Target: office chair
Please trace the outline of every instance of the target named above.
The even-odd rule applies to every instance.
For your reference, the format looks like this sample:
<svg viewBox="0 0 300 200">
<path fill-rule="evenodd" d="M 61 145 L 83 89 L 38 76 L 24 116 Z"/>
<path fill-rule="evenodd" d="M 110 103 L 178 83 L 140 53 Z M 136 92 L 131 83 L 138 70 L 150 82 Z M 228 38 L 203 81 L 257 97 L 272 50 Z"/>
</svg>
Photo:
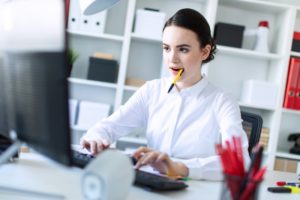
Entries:
<svg viewBox="0 0 300 200">
<path fill-rule="evenodd" d="M 252 150 L 253 148 L 259 141 L 261 133 L 263 121 L 262 117 L 256 114 L 251 113 L 247 112 L 241 111 L 241 117 L 243 121 L 242 123 L 243 127 L 243 128 L 247 134 L 248 139 L 249 143 L 248 150 L 250 157 L 251 159 L 252 157 Z"/>
</svg>

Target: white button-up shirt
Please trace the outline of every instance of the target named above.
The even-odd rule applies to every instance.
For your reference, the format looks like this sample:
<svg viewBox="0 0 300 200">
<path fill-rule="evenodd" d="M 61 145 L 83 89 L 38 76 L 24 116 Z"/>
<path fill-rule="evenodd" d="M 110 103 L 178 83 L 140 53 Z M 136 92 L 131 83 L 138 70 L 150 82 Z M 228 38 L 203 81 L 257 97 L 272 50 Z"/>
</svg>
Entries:
<svg viewBox="0 0 300 200">
<path fill-rule="evenodd" d="M 170 78 L 166 78 L 150 81 L 144 85 L 117 111 L 107 118 L 89 129 L 82 139 L 105 139 L 112 143 L 122 136 L 127 134 L 136 127 L 146 127 L 146 134 L 148 145 L 151 148 L 168 154 L 173 160 L 182 162 L 189 168 L 189 177 L 196 179 L 204 179 L 217 180 L 222 179 L 222 170 L 220 161 L 215 149 L 216 144 L 227 140 L 231 140 L 233 135 L 241 137 L 245 161 L 248 166 L 250 159 L 248 153 L 248 140 L 241 123 L 242 122 L 239 107 L 235 100 L 228 94 L 208 82 L 207 78 L 203 76 L 203 79 L 190 88 L 182 89 L 179 93 L 175 86 L 169 94 L 167 92 L 172 81 Z"/>
</svg>

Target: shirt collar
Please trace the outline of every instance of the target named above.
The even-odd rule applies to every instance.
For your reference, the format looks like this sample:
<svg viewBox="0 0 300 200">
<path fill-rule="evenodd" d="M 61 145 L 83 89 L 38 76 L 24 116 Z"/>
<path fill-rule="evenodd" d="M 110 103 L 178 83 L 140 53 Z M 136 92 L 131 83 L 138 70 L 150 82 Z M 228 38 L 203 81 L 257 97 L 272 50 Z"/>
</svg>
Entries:
<svg viewBox="0 0 300 200">
<path fill-rule="evenodd" d="M 176 86 L 174 86 L 170 93 L 178 94 L 182 96 L 196 96 L 200 94 L 204 89 L 207 85 L 208 84 L 208 80 L 203 74 L 202 79 L 192 86 L 188 88 L 183 89 L 179 92 L 176 88 Z M 170 83 L 169 87 L 171 85 Z M 172 81 L 171 78 L 170 80 Z"/>
</svg>

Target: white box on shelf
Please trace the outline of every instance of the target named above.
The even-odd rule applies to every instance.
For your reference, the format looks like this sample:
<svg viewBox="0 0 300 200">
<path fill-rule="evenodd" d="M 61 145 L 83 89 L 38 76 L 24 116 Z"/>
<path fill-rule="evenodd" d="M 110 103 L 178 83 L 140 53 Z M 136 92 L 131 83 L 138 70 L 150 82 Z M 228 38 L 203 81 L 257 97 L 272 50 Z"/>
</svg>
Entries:
<svg viewBox="0 0 300 200">
<path fill-rule="evenodd" d="M 81 101 L 79 105 L 79 111 L 78 113 L 77 128 L 86 130 L 90 128 L 90 127 L 94 125 L 101 120 L 105 118 L 109 115 L 110 107 L 110 105 L 108 104 L 97 103 L 93 102 L 85 101 Z"/>
<path fill-rule="evenodd" d="M 165 21 L 166 14 L 161 12 L 149 10 L 139 9 L 136 12 L 136 17 L 134 31 L 135 34 L 144 37 L 156 39 L 161 39 L 162 35 L 162 31 Z"/>
<path fill-rule="evenodd" d="M 69 120 L 70 126 L 74 126 L 76 122 L 76 118 L 78 113 L 78 107 L 79 101 L 75 99 L 69 99 Z"/>
<path fill-rule="evenodd" d="M 265 81 L 253 80 L 247 80 L 243 82 L 243 85 L 241 95 L 241 102 L 252 105 L 262 107 L 274 108 L 276 107 L 277 99 L 277 87 L 274 83 L 270 83 Z"/>
</svg>

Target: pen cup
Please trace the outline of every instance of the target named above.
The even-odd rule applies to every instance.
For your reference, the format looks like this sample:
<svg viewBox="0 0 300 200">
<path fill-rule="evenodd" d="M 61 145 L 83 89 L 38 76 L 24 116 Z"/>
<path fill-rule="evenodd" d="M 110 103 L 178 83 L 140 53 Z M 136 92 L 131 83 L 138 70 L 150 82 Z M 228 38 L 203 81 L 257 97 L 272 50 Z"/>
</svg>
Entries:
<svg viewBox="0 0 300 200">
<path fill-rule="evenodd" d="M 242 186 L 244 181 L 244 177 L 237 176 L 233 175 L 224 174 L 224 181 L 222 185 L 221 200 L 257 200 L 258 198 L 258 191 L 259 185 L 261 181 L 257 181 L 252 179 L 248 179 L 246 182 L 246 185 L 244 189 L 241 189 Z"/>
</svg>

